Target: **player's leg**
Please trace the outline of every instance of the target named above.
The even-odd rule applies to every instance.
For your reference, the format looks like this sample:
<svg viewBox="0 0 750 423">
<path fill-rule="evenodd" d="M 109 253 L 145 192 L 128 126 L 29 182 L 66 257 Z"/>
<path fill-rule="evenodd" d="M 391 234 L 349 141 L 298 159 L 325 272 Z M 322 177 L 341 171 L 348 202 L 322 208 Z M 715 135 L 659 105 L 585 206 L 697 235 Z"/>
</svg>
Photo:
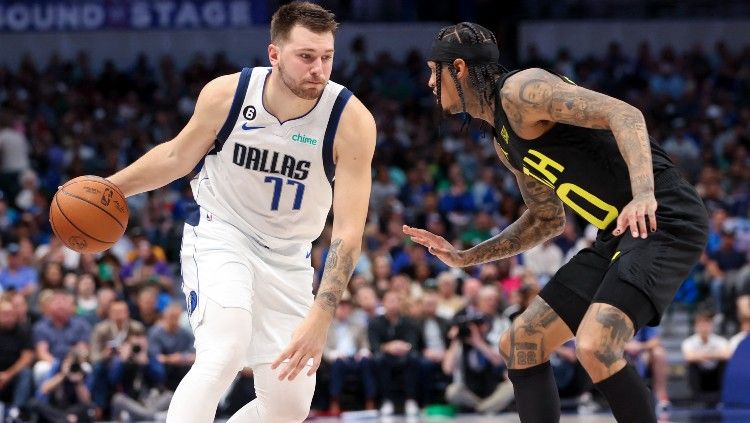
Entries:
<svg viewBox="0 0 750 423">
<path fill-rule="evenodd" d="M 541 296 L 537 296 L 526 310 L 513 321 L 512 325 L 501 337 L 500 349 L 508 367 L 508 376 L 512 383 L 519 415 L 522 422 L 529 423 L 556 422 L 560 417 L 560 401 L 549 358 L 550 354 L 560 345 L 572 337 L 572 333 L 565 323 Z"/>
<path fill-rule="evenodd" d="M 525 311 L 515 319 L 511 327 L 501 338 L 501 352 L 507 361 L 509 378 L 513 384 L 519 415 L 523 423 L 552 422 L 560 421 L 560 400 L 549 357 L 561 344 L 572 337 L 590 304 L 590 300 L 596 291 L 609 262 L 597 249 L 587 249 L 582 251 L 559 270 Z M 600 249 L 605 248 L 606 244 L 598 241 Z"/>
<path fill-rule="evenodd" d="M 293 381 L 286 380 L 280 381 L 278 377 L 284 366 L 273 370 L 270 363 L 253 366 L 255 389 L 257 397 L 234 414 L 226 423 L 248 423 L 252 422 L 275 423 L 296 423 L 304 421 L 308 415 L 315 387 L 316 376 L 307 376 L 308 367 L 301 371 Z"/>
<path fill-rule="evenodd" d="M 169 407 L 167 419 L 168 423 L 197 422 L 195 423 L 213 422 L 219 400 L 244 365 L 253 333 L 253 320 L 251 315 L 252 291 L 251 282 L 255 276 L 251 265 L 241 253 L 247 246 L 246 237 L 234 228 L 216 219 L 198 219 L 197 226 L 185 225 L 181 255 L 183 286 L 186 296 L 190 321 L 195 337 L 196 360 L 190 370 L 177 387 Z"/>
<path fill-rule="evenodd" d="M 202 301 L 206 302 L 203 320 L 195 329 L 196 360 L 187 375 L 183 378 L 174 394 L 168 411 L 167 422 L 171 423 L 192 422 L 213 422 L 219 400 L 244 364 L 252 330 L 252 323 L 250 311 L 240 308 L 225 308 L 204 297 Z"/>
<path fill-rule="evenodd" d="M 637 372 L 623 358 L 625 343 L 641 326 L 658 324 L 662 314 L 672 300 L 677 290 L 698 260 L 706 245 L 708 221 L 704 204 L 692 186 L 682 178 L 676 169 L 670 169 L 655 175 L 655 195 L 659 205 L 656 213 L 658 228 L 645 239 L 634 238 L 626 234 L 621 237 L 608 270 L 577 333 L 577 353 L 582 364 L 608 401 L 617 420 L 623 422 L 656 422 L 651 395 Z"/>
<path fill-rule="evenodd" d="M 254 285 L 252 302 L 253 318 L 253 339 L 246 357 L 246 363 L 253 368 L 256 398 L 233 415 L 228 422 L 292 423 L 305 421 L 309 413 L 317 376 L 307 376 L 308 368 L 303 369 L 293 381 L 278 379 L 279 374 L 286 365 L 286 362 L 273 371 L 270 365 L 289 344 L 293 333 L 308 313 L 313 303 L 312 289 L 313 271 L 305 254 L 310 249 L 300 248 L 298 254 L 283 255 L 273 251 L 258 249 L 254 250 L 251 258 L 256 280 L 263 282 Z"/>
</svg>

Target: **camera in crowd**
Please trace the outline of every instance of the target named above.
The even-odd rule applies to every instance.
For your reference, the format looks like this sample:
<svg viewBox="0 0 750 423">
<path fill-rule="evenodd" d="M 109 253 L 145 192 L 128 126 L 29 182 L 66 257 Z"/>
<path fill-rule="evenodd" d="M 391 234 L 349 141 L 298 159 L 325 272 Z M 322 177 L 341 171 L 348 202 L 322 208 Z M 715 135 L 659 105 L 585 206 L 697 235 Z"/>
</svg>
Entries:
<svg viewBox="0 0 750 423">
<path fill-rule="evenodd" d="M 463 340 L 471 337 L 470 325 L 475 325 L 481 328 L 482 324 L 488 323 L 488 319 L 483 316 L 473 315 L 474 316 L 466 315 L 458 315 L 453 320 L 453 325 L 458 327 L 458 338 Z"/>
</svg>

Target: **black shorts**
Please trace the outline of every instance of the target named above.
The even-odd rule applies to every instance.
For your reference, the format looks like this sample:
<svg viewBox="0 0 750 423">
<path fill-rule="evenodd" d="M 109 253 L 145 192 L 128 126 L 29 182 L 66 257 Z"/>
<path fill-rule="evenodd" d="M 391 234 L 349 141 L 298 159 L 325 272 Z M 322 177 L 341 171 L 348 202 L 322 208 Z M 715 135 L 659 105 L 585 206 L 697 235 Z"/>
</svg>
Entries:
<svg viewBox="0 0 750 423">
<path fill-rule="evenodd" d="M 591 303 L 605 303 L 616 307 L 628 315 L 637 329 L 646 325 L 657 326 L 663 313 L 705 249 L 708 231 L 708 218 L 705 206 L 693 187 L 680 175 L 678 169 L 670 168 L 655 175 L 655 195 L 657 202 L 657 231 L 650 233 L 646 239 L 634 238 L 627 229 L 623 235 L 616 237 L 611 234 L 616 222 L 606 229 L 600 230 L 592 247 L 582 250 L 560 269 L 541 291 L 540 296 L 548 303 L 575 334 L 582 319 Z"/>
</svg>

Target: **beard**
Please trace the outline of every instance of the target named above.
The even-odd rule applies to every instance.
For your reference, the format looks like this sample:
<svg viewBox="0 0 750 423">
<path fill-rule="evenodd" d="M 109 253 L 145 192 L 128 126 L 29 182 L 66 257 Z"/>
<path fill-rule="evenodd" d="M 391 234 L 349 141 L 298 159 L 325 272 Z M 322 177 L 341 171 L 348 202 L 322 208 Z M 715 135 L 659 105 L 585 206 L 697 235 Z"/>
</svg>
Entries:
<svg viewBox="0 0 750 423">
<path fill-rule="evenodd" d="M 290 91 L 298 97 L 305 100 L 317 100 L 321 95 L 326 85 L 321 85 L 307 88 L 303 87 L 302 83 L 297 83 L 285 73 L 280 62 L 278 66 L 280 76 L 283 83 Z"/>
</svg>

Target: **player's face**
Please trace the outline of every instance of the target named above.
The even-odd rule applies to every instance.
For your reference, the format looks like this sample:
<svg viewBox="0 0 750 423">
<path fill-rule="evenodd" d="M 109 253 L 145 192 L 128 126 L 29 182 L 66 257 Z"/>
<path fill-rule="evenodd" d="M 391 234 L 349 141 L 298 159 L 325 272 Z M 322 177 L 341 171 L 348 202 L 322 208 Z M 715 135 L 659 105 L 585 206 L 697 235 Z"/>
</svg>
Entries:
<svg viewBox="0 0 750 423">
<path fill-rule="evenodd" d="M 440 101 L 443 111 L 453 114 L 462 112 L 462 106 L 455 85 L 454 81 L 445 65 L 441 66 L 441 74 Z M 430 78 L 428 82 L 428 86 L 436 97 L 436 103 L 438 90 L 437 85 L 436 63 L 432 61 L 428 61 L 428 66 L 430 69 Z"/>
<path fill-rule="evenodd" d="M 330 32 L 316 33 L 298 25 L 291 30 L 287 39 L 282 41 L 277 45 L 272 44 L 269 48 L 269 56 L 272 64 L 278 71 L 283 82 L 289 90 L 302 99 L 315 100 L 320 97 L 331 75 L 334 50 L 334 35 Z"/>
</svg>

